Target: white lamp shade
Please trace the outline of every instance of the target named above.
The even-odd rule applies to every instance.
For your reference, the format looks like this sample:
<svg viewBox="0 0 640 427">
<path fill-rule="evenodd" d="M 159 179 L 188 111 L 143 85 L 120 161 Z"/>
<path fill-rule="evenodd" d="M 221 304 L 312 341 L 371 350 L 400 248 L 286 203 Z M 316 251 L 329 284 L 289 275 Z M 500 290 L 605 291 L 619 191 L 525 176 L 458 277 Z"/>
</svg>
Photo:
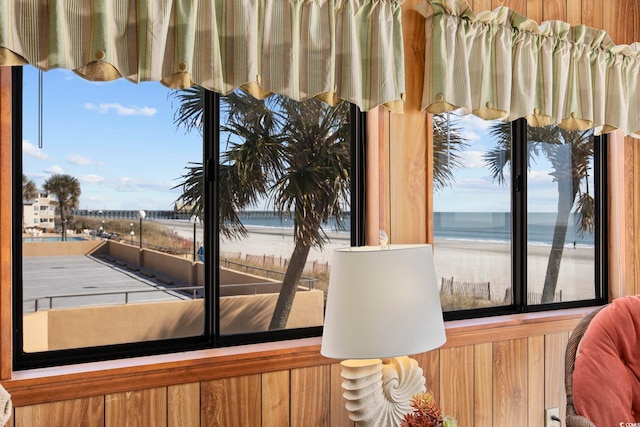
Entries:
<svg viewBox="0 0 640 427">
<path fill-rule="evenodd" d="M 340 359 L 362 359 L 385 358 L 422 353 L 439 347 L 445 343 L 446 339 L 431 245 L 390 245 L 384 248 L 377 246 L 370 246 L 336 249 L 333 254 L 321 351 L 323 356 Z"/>
</svg>

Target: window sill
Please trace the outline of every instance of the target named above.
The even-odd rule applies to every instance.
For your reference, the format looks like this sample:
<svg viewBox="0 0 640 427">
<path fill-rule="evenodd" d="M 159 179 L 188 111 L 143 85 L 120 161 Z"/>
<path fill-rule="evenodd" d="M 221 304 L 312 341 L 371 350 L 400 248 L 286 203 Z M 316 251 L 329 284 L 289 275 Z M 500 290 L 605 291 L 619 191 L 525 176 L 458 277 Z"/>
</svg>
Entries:
<svg viewBox="0 0 640 427">
<path fill-rule="evenodd" d="M 320 337 L 295 340 L 212 349 L 144 357 L 20 371 L 14 372 L 11 380 L 3 381 L 3 386 L 11 393 L 14 406 L 22 406 L 85 397 L 89 395 L 98 395 L 218 379 L 267 372 L 330 364 L 337 361 L 320 356 Z M 444 347 L 454 347 L 554 333 L 572 331 L 581 318 L 592 311 L 594 307 L 502 316 L 446 322 L 447 342 Z"/>
</svg>

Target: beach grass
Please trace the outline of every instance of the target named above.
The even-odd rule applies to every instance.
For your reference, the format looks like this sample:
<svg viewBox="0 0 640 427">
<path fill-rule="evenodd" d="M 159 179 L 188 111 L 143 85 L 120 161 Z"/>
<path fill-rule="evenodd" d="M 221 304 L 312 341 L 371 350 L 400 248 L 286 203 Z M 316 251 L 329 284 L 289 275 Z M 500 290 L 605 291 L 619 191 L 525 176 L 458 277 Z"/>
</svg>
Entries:
<svg viewBox="0 0 640 427">
<path fill-rule="evenodd" d="M 112 219 L 104 220 L 96 218 L 76 216 L 73 228 L 79 232 L 83 229 L 99 230 L 100 227 L 104 227 L 104 231 L 108 233 L 115 233 L 118 235 L 113 239 L 124 243 L 128 243 L 132 241 L 136 245 L 140 240 L 139 231 L 139 221 L 135 220 L 117 219 Z M 142 236 L 144 246 L 171 249 L 177 251 L 188 251 L 192 249 L 193 245 L 193 241 L 180 235 L 175 233 L 166 227 L 148 221 L 143 223 L 143 229 Z M 131 239 L 130 232 L 132 229 L 131 223 L 135 234 Z"/>
<path fill-rule="evenodd" d="M 224 261 L 230 261 L 227 263 L 221 263 L 228 268 L 259 276 L 265 276 L 265 269 L 269 270 L 269 272 L 278 272 L 283 278 L 286 271 L 286 266 L 274 265 L 267 263 L 256 262 L 249 259 L 238 257 L 225 257 Z M 324 292 L 326 298 L 329 282 L 329 272 L 309 272 L 305 271 L 302 275 L 305 278 L 311 278 L 316 280 L 314 283 L 314 289 L 318 289 Z M 268 278 L 273 278 L 273 273 Z"/>
<path fill-rule="evenodd" d="M 440 295 L 442 310 L 446 312 L 459 310 L 481 308 L 498 306 L 503 305 L 500 301 L 496 301 L 478 298 L 473 297 L 461 294 L 445 295 L 441 293 Z"/>
</svg>

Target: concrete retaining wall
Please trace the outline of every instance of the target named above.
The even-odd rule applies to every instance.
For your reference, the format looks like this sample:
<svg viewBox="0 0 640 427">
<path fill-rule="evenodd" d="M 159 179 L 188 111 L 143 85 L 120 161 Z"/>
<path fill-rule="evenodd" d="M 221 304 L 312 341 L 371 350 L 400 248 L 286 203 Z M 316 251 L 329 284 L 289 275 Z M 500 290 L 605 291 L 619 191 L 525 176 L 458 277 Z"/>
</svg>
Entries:
<svg viewBox="0 0 640 427">
<path fill-rule="evenodd" d="M 204 316 L 204 307 L 203 300 L 190 300 L 76 308 L 56 309 L 26 314 L 24 318 L 24 349 L 28 352 L 74 348 L 182 337 L 195 336 L 203 334 Z M 269 293 L 268 295 L 222 297 L 220 303 L 221 333 L 226 334 L 267 331 L 278 295 Z M 318 326 L 323 325 L 323 308 L 324 298 L 322 290 L 297 292 L 286 328 Z"/>
</svg>

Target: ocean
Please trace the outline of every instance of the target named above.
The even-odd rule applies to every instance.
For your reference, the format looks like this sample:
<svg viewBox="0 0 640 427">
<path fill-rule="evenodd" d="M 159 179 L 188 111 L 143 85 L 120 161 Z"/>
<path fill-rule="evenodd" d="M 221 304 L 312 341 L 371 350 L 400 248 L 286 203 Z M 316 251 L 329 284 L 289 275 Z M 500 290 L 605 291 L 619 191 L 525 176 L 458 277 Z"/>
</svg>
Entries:
<svg viewBox="0 0 640 427">
<path fill-rule="evenodd" d="M 511 224 L 509 212 L 434 212 L 434 238 L 439 239 L 448 239 L 484 241 L 507 242 L 511 240 Z M 556 213 L 529 213 L 527 231 L 529 243 L 551 246 L 555 227 Z M 568 223 L 565 245 L 572 246 L 575 242 L 575 246 L 590 247 L 594 246 L 595 235 L 587 233 L 581 235 L 577 226 L 578 215 L 572 213 Z"/>
<path fill-rule="evenodd" d="M 480 241 L 507 242 L 511 240 L 511 223 L 509 213 L 501 212 L 434 212 L 434 238 L 439 239 Z M 533 244 L 544 245 L 551 245 L 555 226 L 556 213 L 528 213 L 528 241 Z M 293 228 L 292 218 L 280 218 L 276 213 L 260 211 L 262 212 L 240 212 L 240 220 L 246 225 L 281 228 Z M 565 245 L 570 246 L 594 247 L 594 235 L 587 233 L 580 235 L 577 225 L 577 214 L 573 214 L 569 221 Z M 350 232 L 350 214 L 346 213 L 345 218 L 345 230 L 336 230 L 335 221 L 330 220 L 325 226 L 325 231 L 339 231 Z"/>
</svg>

